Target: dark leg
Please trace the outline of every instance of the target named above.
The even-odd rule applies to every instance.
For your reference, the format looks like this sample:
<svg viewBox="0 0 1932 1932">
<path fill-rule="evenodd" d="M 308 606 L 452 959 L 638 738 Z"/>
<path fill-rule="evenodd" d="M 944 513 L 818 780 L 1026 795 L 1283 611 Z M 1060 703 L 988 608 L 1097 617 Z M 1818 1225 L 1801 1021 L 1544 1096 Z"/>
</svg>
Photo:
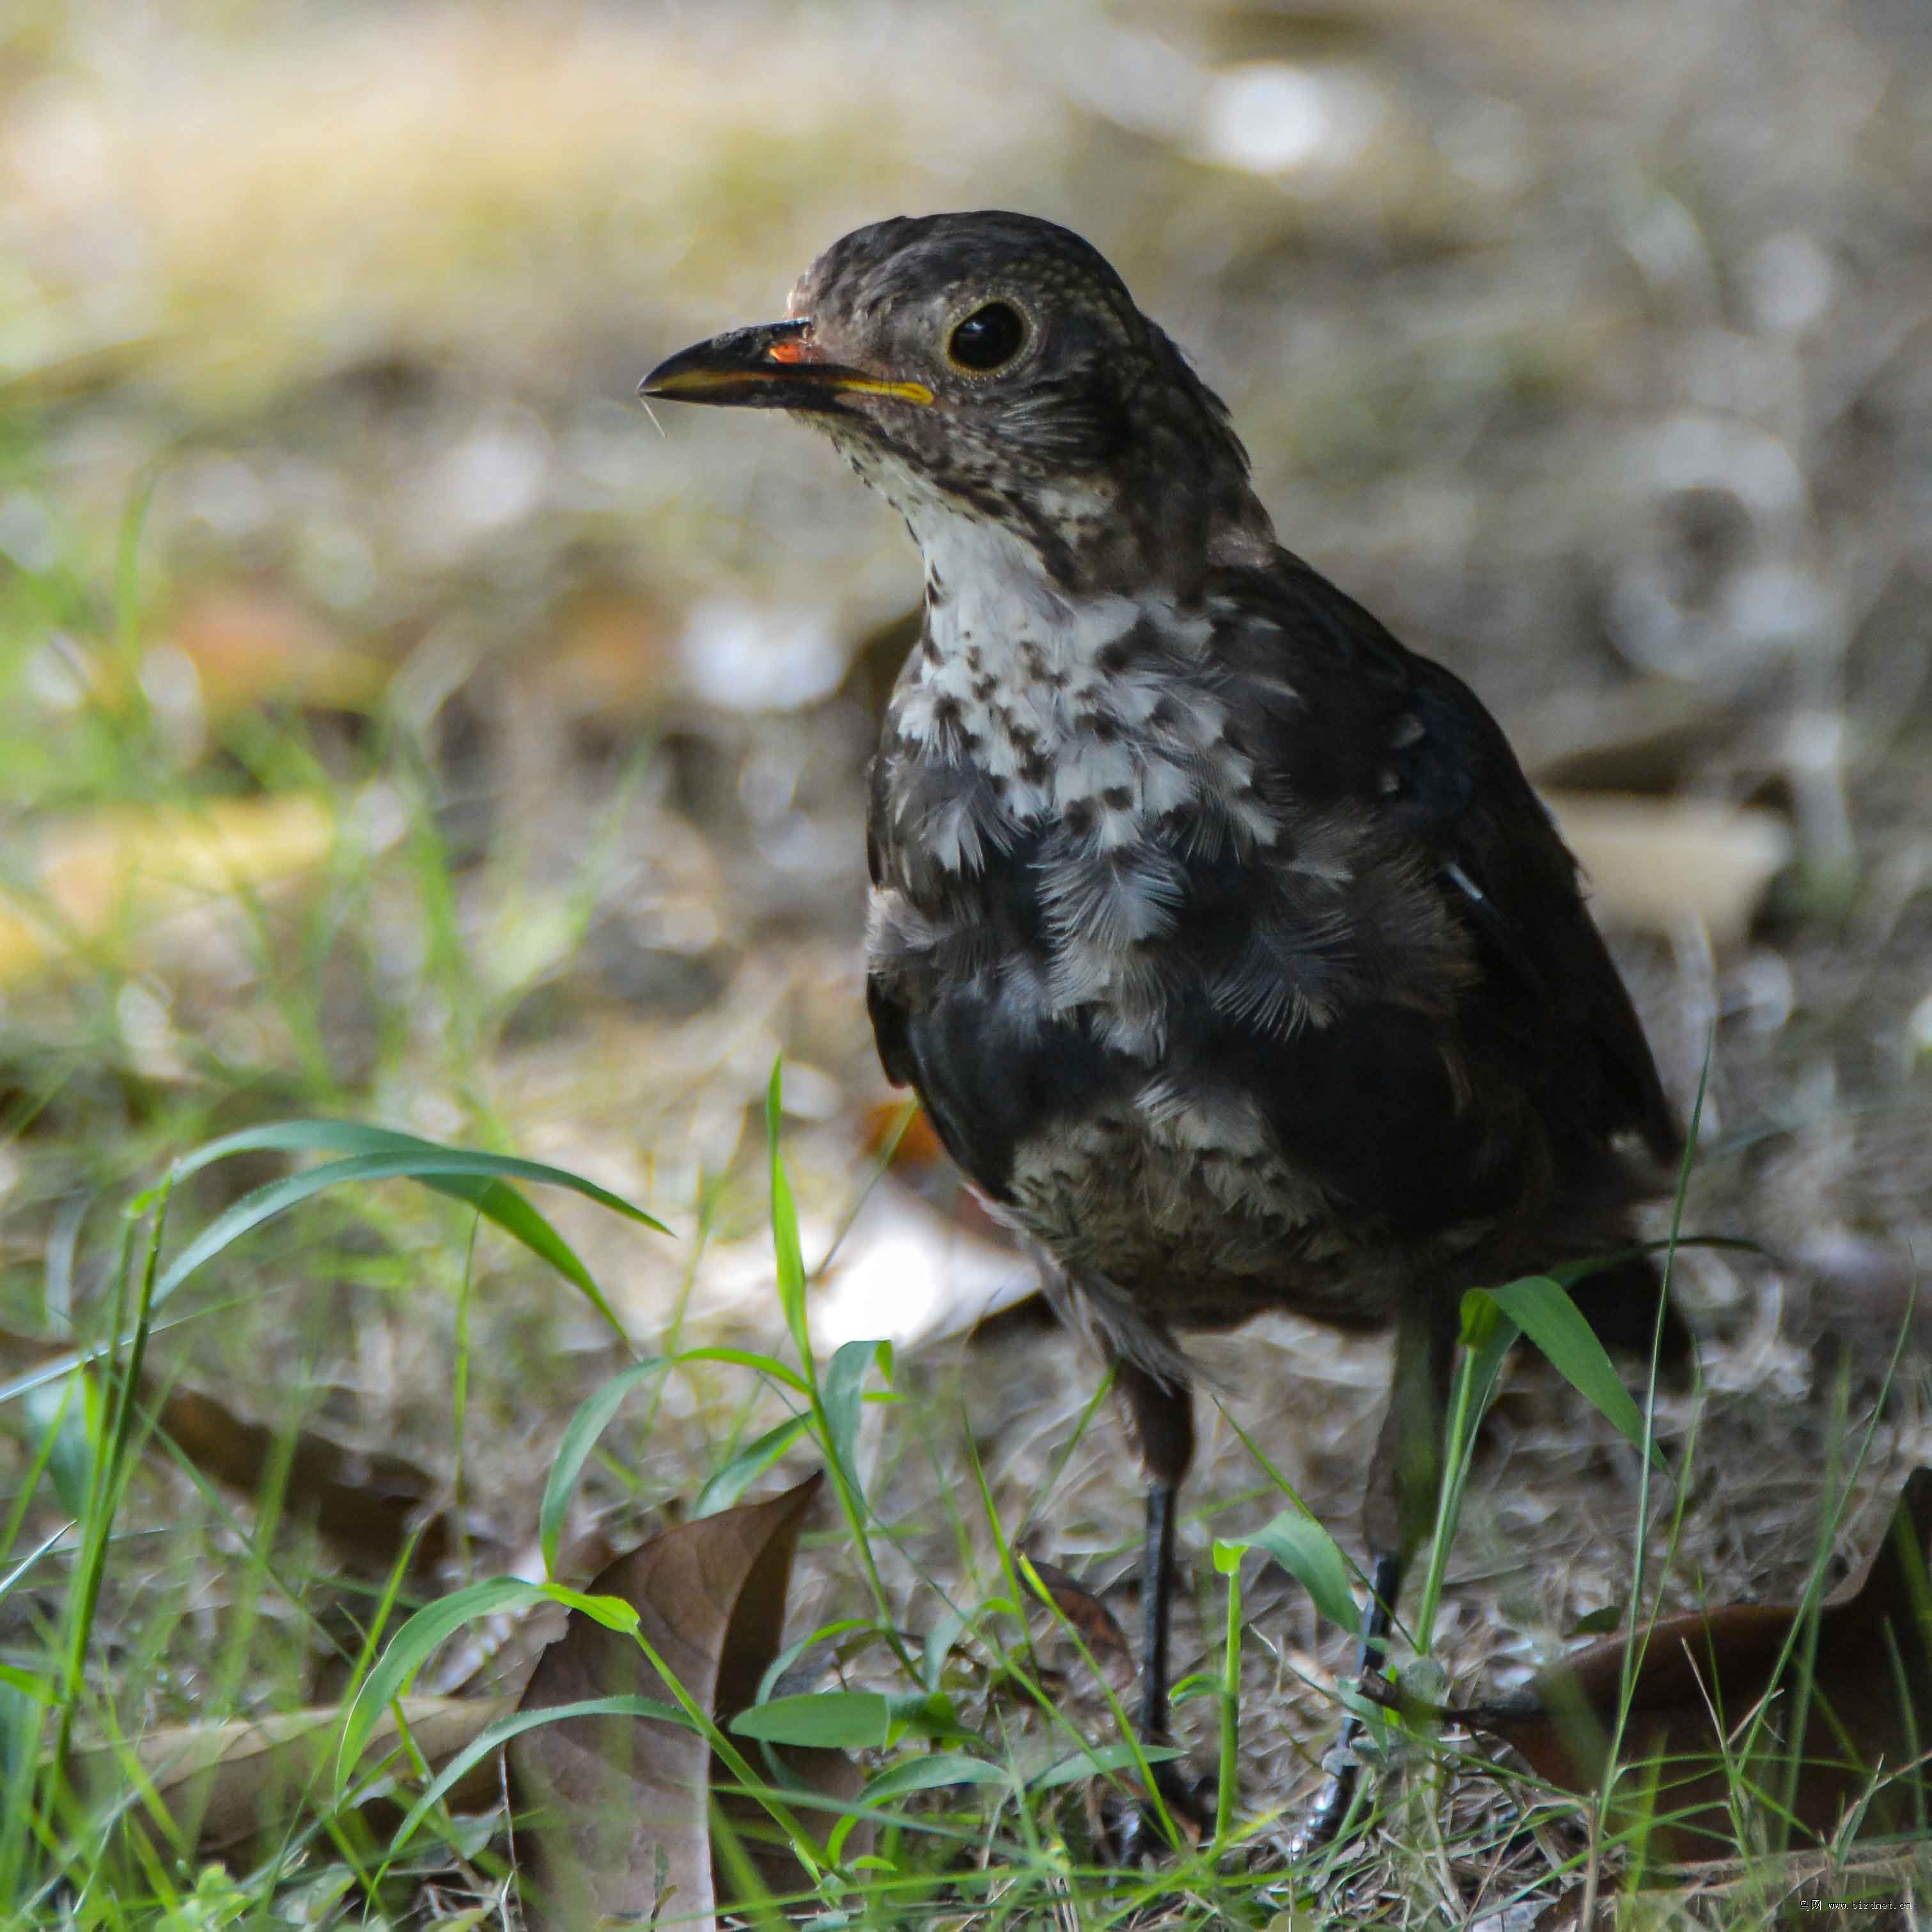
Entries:
<svg viewBox="0 0 1932 1932">
<path fill-rule="evenodd" d="M 1178 1496 L 1177 1486 L 1155 1482 L 1148 1486 L 1142 1573 L 1143 1618 L 1140 1728 L 1144 1742 L 1165 1742 L 1168 1728 L 1169 1677 L 1169 1630 L 1175 1525 Z"/>
<path fill-rule="evenodd" d="M 1357 1670 L 1358 1676 L 1379 1672 L 1383 1664 L 1393 1606 L 1399 1597 L 1405 1571 L 1405 1558 L 1393 1553 L 1372 1557 L 1370 1572 L 1370 1594 L 1362 1617 Z"/>
<path fill-rule="evenodd" d="M 1441 1480 L 1448 1390 L 1456 1330 L 1456 1302 L 1445 1297 L 1446 1306 L 1418 1296 L 1406 1301 L 1398 1316 L 1390 1400 L 1371 1467 L 1363 1520 L 1370 1552 L 1370 1594 L 1362 1615 L 1357 1669 L 1360 1676 L 1381 1670 L 1393 1614 L 1408 1565 L 1432 1530 Z M 1344 1718 L 1335 1753 L 1341 1760 L 1297 1839 L 1297 1850 L 1312 1850 L 1334 1840 L 1346 1822 L 1358 1786 L 1360 1766 L 1349 1754 L 1363 1730 L 1360 1720 L 1351 1712 Z"/>
<path fill-rule="evenodd" d="M 1115 1388 L 1122 1400 L 1149 1483 L 1142 1568 L 1142 1728 L 1146 1741 L 1159 1742 L 1166 1736 L 1168 1714 L 1169 1618 L 1178 1492 L 1192 1459 L 1195 1444 L 1191 1388 L 1185 1382 L 1166 1382 L 1129 1360 L 1118 1363 Z"/>
<path fill-rule="evenodd" d="M 1124 1402 L 1148 1481 L 1142 1575 L 1142 1630 L 1139 1729 L 1144 1744 L 1167 1741 L 1170 1674 L 1169 1634 L 1178 1491 L 1192 1460 L 1195 1444 L 1191 1387 L 1184 1382 L 1165 1382 L 1136 1364 L 1124 1360 L 1117 1363 L 1116 1388 Z M 1152 1767 L 1162 1799 L 1170 1809 L 1192 1810 L 1190 1794 L 1168 1763 Z M 1144 1839 L 1144 1821 L 1132 1818 L 1125 1823 L 1115 1850 L 1124 1860 L 1131 1860 Z"/>
</svg>

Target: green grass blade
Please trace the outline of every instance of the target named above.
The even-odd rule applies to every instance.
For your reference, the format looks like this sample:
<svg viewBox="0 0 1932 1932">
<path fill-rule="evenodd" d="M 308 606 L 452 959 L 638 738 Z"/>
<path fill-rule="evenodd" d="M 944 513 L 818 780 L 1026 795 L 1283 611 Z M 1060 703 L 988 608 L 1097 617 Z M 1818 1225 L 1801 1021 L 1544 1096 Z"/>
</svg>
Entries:
<svg viewBox="0 0 1932 1932">
<path fill-rule="evenodd" d="M 36 1705 L 47 1706 L 56 1701 L 57 1690 L 51 1678 L 11 1665 L 0 1664 L 0 1687 L 20 1694 Z M 4 1753 L 0 1753 L 0 1765 L 4 1765 Z"/>
<path fill-rule="evenodd" d="M 410 1618 L 397 1632 L 364 1681 L 344 1720 L 337 1759 L 336 1779 L 338 1796 L 343 1792 L 381 1714 L 405 1689 L 431 1654 L 460 1628 L 480 1618 L 544 1600 L 544 1586 L 514 1578 L 495 1578 L 478 1582 L 425 1606 Z"/>
<path fill-rule="evenodd" d="M 1528 1276 L 1488 1292 L 1496 1305 L 1550 1361 L 1567 1382 L 1595 1407 L 1641 1452 L 1646 1444 L 1643 1416 L 1623 1384 L 1602 1346 L 1565 1288 L 1549 1276 Z M 1660 1451 L 1652 1442 L 1649 1448 L 1660 1468 L 1664 1467 Z"/>
<path fill-rule="evenodd" d="M 58 1524 L 33 1549 L 0 1580 L 0 1600 L 3 1600 L 44 1557 L 60 1544 L 75 1526 L 69 1522 Z"/>
<path fill-rule="evenodd" d="M 1186 1754 L 1180 1747 L 1119 1744 L 1097 1748 L 1063 1760 L 1028 1781 L 1027 1790 L 1036 1793 L 1082 1780 L 1095 1774 L 1138 1770 L 1140 1766 L 1173 1760 Z"/>
<path fill-rule="evenodd" d="M 96 1430 L 88 1414 L 95 1400 L 90 1378 L 76 1371 L 60 1384 L 46 1384 L 29 1393 L 23 1403 L 28 1429 L 39 1438 L 34 1459 L 36 1473 L 44 1468 L 62 1509 L 76 1520 L 84 1515 L 93 1484 Z"/>
<path fill-rule="evenodd" d="M 515 1178 L 565 1186 L 654 1228 L 661 1226 L 621 1198 L 568 1172 L 509 1156 L 436 1148 L 426 1142 L 339 1159 L 268 1183 L 245 1196 L 202 1230 L 163 1274 L 154 1289 L 157 1302 L 165 1299 L 196 1270 L 248 1231 L 331 1187 L 354 1181 L 408 1178 L 432 1185 L 444 1181 L 489 1182 Z M 482 1196 L 466 1192 L 464 1196 L 488 1215 L 492 1203 L 487 1190 Z M 523 1240 L 529 1224 L 514 1222 L 506 1230 Z"/>
<path fill-rule="evenodd" d="M 821 1378 L 821 1399 L 830 1440 L 826 1445 L 855 1487 L 858 1486 L 856 1454 L 865 1382 L 875 1359 L 890 1377 L 892 1358 L 890 1344 L 882 1341 L 854 1340 L 839 1347 Z"/>
<path fill-rule="evenodd" d="M 892 1720 L 892 1702 L 882 1694 L 868 1691 L 831 1691 L 782 1697 L 748 1707 L 732 1719 L 729 1728 L 735 1734 L 775 1743 L 839 1749 L 882 1748 L 890 1740 Z"/>
<path fill-rule="evenodd" d="M 567 1426 L 554 1456 L 540 1507 L 539 1539 L 546 1575 L 554 1579 L 562 1526 L 568 1502 L 591 1451 L 629 1393 L 669 1366 L 667 1358 L 654 1358 L 626 1370 L 609 1380 L 578 1406 Z"/>
<path fill-rule="evenodd" d="M 706 1480 L 692 1504 L 691 1514 L 694 1519 L 716 1514 L 736 1504 L 752 1482 L 771 1466 L 810 1425 L 808 1414 L 799 1414 L 761 1435 L 742 1448 Z"/>
<path fill-rule="evenodd" d="M 544 1595 L 568 1610 L 581 1614 L 604 1628 L 621 1634 L 634 1634 L 640 1627 L 641 1616 L 638 1606 L 622 1596 L 608 1593 L 587 1593 L 561 1584 L 552 1582 L 541 1586 Z"/>
<path fill-rule="evenodd" d="M 1218 1687 L 1220 1732 L 1217 1781 L 1212 1838 L 1208 1852 L 1210 1862 L 1229 1842 L 1238 1775 L 1241 1681 L 1241 1640 L 1244 1623 L 1240 1580 L 1241 1550 L 1232 1545 L 1217 1542 L 1212 1552 L 1215 1568 L 1226 1578 L 1227 1592 L 1222 1669 Z"/>
<path fill-rule="evenodd" d="M 780 1153 L 783 1063 L 782 1056 L 774 1064 L 768 1087 L 766 1109 L 771 1216 L 779 1298 L 785 1322 L 809 1376 L 812 1360 L 806 1318 L 805 1304 L 806 1279 L 801 1250 L 795 1204 Z"/>
<path fill-rule="evenodd" d="M 358 1123 L 316 1118 L 300 1118 L 266 1124 L 240 1130 L 206 1143 L 178 1158 L 172 1166 L 178 1180 L 227 1157 L 248 1152 L 312 1152 L 351 1155 L 426 1148 L 436 1144 L 402 1132 Z"/>
<path fill-rule="evenodd" d="M 973 1618 L 968 1612 L 955 1608 L 947 1610 L 928 1631 L 922 1646 L 919 1680 L 928 1693 L 939 1689 L 946 1660 L 962 1637 L 973 1628 Z"/>
<path fill-rule="evenodd" d="M 838 1618 L 806 1632 L 776 1653 L 764 1668 L 753 1701 L 755 1704 L 770 1702 L 776 1685 L 807 1653 L 821 1644 L 829 1644 L 850 1633 L 872 1633 L 874 1628 L 872 1619 L 866 1618 Z"/>
<path fill-rule="evenodd" d="M 890 1798 L 926 1790 L 961 1786 L 995 1784 L 1013 1786 L 1017 1782 L 1012 1773 L 1000 1766 L 958 1752 L 938 1752 L 921 1756 L 888 1768 L 866 1784 L 858 1798 L 859 1804 L 869 1807 Z"/>
<path fill-rule="evenodd" d="M 801 1396 L 810 1398 L 810 1386 L 798 1372 L 772 1357 L 758 1352 L 726 1346 L 710 1346 L 682 1352 L 674 1358 L 679 1364 L 708 1362 L 745 1367 L 769 1376 Z"/>
<path fill-rule="evenodd" d="M 349 1156 L 418 1153 L 434 1156 L 466 1152 L 400 1131 L 363 1124 L 318 1119 L 296 1119 L 242 1130 L 205 1144 L 176 1160 L 172 1168 L 178 1180 L 227 1156 L 250 1151 L 322 1152 Z M 670 1232 L 646 1211 L 583 1176 L 546 1164 L 487 1153 L 474 1153 L 471 1157 L 486 1164 L 478 1171 L 564 1186 L 658 1232 Z"/>
<path fill-rule="evenodd" d="M 399 1824 L 386 1850 L 386 1862 L 394 1858 L 441 1799 L 477 1763 L 520 1734 L 543 1724 L 584 1717 L 624 1716 L 689 1726 L 684 1713 L 670 1703 L 638 1694 L 598 1697 L 568 1704 L 516 1712 L 489 1726 L 442 1768 Z"/>
<path fill-rule="evenodd" d="M 1333 1537 L 1312 1516 L 1285 1510 L 1250 1537 L 1226 1540 L 1228 1547 L 1260 1549 L 1304 1585 L 1321 1614 L 1352 1634 L 1359 1626 L 1360 1616 L 1354 1599 L 1346 1559 Z"/>
<path fill-rule="evenodd" d="M 1504 1362 L 1520 1331 L 1492 1294 L 1480 1289 L 1466 1292 L 1459 1308 L 1461 1349 L 1454 1372 L 1434 1525 L 1429 1543 L 1428 1562 L 1412 1634 L 1419 1658 L 1429 1655 L 1480 1424 L 1490 1405 Z"/>
<path fill-rule="evenodd" d="M 425 1179 L 424 1186 L 472 1205 L 483 1216 L 548 1263 L 586 1296 L 601 1318 L 620 1339 L 628 1342 L 624 1328 L 584 1263 L 547 1217 L 517 1190 L 502 1180 L 463 1178 Z"/>
</svg>

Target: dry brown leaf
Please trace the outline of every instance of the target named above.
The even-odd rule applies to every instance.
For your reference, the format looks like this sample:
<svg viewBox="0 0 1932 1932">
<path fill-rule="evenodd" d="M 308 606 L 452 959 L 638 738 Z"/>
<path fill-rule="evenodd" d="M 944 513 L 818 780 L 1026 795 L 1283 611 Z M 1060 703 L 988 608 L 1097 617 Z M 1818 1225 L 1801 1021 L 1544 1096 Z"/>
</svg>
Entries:
<svg viewBox="0 0 1932 1932">
<path fill-rule="evenodd" d="M 1740 941 L 1770 882 L 1790 860 L 1794 847 L 1790 827 L 1775 812 L 1707 800 L 1552 791 L 1544 796 L 1586 875 L 1592 908 L 1606 924 L 1674 937 L 1688 924 L 1701 922 L 1718 946 Z"/>
<path fill-rule="evenodd" d="M 862 1124 L 860 1149 L 868 1158 L 875 1159 L 890 1148 L 890 1165 L 893 1171 L 914 1178 L 947 1160 L 944 1150 L 925 1110 L 900 1098 L 879 1102 L 868 1110 Z"/>
<path fill-rule="evenodd" d="M 441 1486 L 434 1477 L 405 1459 L 387 1453 L 358 1451 L 304 1429 L 295 1432 L 282 1501 L 285 1516 L 310 1522 L 337 1546 L 374 1569 L 389 1570 L 406 1549 L 412 1526 L 422 1526 L 411 1556 L 414 1569 L 433 1570 L 451 1552 L 453 1527 L 445 1513 L 424 1514 Z M 158 1424 L 196 1468 L 245 1496 L 256 1496 L 276 1450 L 278 1431 L 243 1419 L 212 1396 L 178 1388 L 159 1401 Z"/>
<path fill-rule="evenodd" d="M 387 1453 L 358 1451 L 305 1429 L 296 1431 L 283 1490 L 284 1514 L 309 1522 L 346 1554 L 380 1571 L 392 1568 L 406 1547 L 412 1526 L 422 1525 L 410 1558 L 415 1570 L 433 1570 L 451 1553 L 453 1526 L 445 1513 L 423 1514 L 442 1487 L 434 1478 L 407 1460 Z M 165 1393 L 155 1378 L 142 1378 L 140 1400 L 154 1415 L 158 1427 L 197 1470 L 250 1498 L 258 1495 L 277 1448 L 278 1431 L 243 1419 L 211 1396 L 178 1387 Z M 74 1344 L 0 1332 L 0 1371 L 10 1377 L 76 1359 Z"/>
<path fill-rule="evenodd" d="M 1060 1567 L 1036 1559 L 1028 1559 L 1040 1594 L 1058 1610 L 1102 1671 L 1111 1677 L 1120 1672 L 1130 1677 L 1136 1666 L 1132 1650 L 1116 1618 L 1104 1603 Z"/>
<path fill-rule="evenodd" d="M 710 1814 L 714 1773 L 710 1744 L 695 1731 L 668 1722 L 624 1718 L 575 1718 L 532 1728 L 508 1745 L 518 1802 L 517 1836 L 527 1922 L 534 1927 L 574 1928 L 618 1916 L 710 1924 L 724 1890 L 712 1866 Z M 824 1479 L 816 1475 L 774 1499 L 677 1525 L 610 1564 L 588 1587 L 592 1594 L 617 1596 L 638 1610 L 641 1634 L 693 1700 L 722 1724 L 754 1700 L 760 1678 L 779 1650 L 796 1536 Z M 520 1704 L 526 1712 L 620 1694 L 668 1699 L 664 1684 L 635 1641 L 573 1610 L 565 1635 L 543 1654 Z M 764 1878 L 776 1888 L 796 1886 L 796 1868 L 760 1861 Z M 857 1788 L 843 1753 L 811 1753 L 845 1766 L 844 1790 Z"/>
<path fill-rule="evenodd" d="M 290 1820 L 311 1804 L 329 1802 L 341 1709 L 330 1706 L 307 1708 L 254 1720 L 161 1727 L 121 1746 L 100 1746 L 76 1750 L 70 1759 L 70 1773 L 78 1791 L 105 1800 L 128 1791 L 131 1766 L 136 1766 L 176 1826 L 205 1855 L 231 1850 Z M 414 1696 L 400 1700 L 412 1740 L 434 1770 L 458 1754 L 490 1725 L 512 1714 L 514 1700 Z M 480 1808 L 494 1802 L 498 1783 L 494 1760 L 486 1760 L 454 1786 L 444 1801 L 456 1809 Z M 364 1762 L 374 1766 L 398 1744 L 400 1733 L 393 1709 L 386 1713 L 370 1736 Z M 138 1801 L 128 1815 L 145 1815 Z"/>
<path fill-rule="evenodd" d="M 1776 1796 L 1784 1791 L 1785 1743 L 1802 1675 L 1795 1661 L 1773 1676 L 1800 1611 L 1796 1605 L 1735 1604 L 1666 1619 L 1636 1638 L 1609 1638 L 1538 1674 L 1520 1697 L 1453 1714 L 1514 1746 L 1547 1781 L 1582 1795 L 1596 1791 L 1604 1774 L 1630 1643 L 1642 1644 L 1622 1751 L 1618 1790 L 1654 1818 L 1648 1841 L 1653 1854 L 1679 1862 L 1735 1855 L 1728 1806 L 1733 1782 L 1723 1762 L 1714 1710 L 1731 1738 L 1768 1694 L 1770 1751 L 1761 1751 L 1750 1772 L 1753 1785 Z M 1932 1742 L 1932 1606 L 1927 1596 L 1925 1552 L 1932 1532 L 1932 1469 L 1918 1470 L 1904 1487 L 1885 1539 L 1864 1572 L 1827 1603 L 1819 1617 L 1808 1712 L 1792 1809 L 1805 1829 L 1826 1835 L 1883 1775 L 1859 1829 L 1876 1833 L 1909 1828 L 1928 1796 L 1922 1776 L 1906 1770 Z M 1654 1804 L 1638 1805 L 1650 1761 L 1662 1762 Z"/>
</svg>

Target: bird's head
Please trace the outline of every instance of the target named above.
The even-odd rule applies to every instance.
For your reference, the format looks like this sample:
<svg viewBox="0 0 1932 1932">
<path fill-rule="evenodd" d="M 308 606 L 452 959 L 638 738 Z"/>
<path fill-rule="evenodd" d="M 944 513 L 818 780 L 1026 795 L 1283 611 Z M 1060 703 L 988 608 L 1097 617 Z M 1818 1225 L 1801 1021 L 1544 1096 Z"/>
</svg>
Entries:
<svg viewBox="0 0 1932 1932">
<path fill-rule="evenodd" d="M 823 253 L 794 290 L 786 320 L 734 330 L 671 356 L 639 386 L 644 397 L 794 410 L 824 429 L 858 471 L 902 512 L 930 560 L 950 523 L 995 524 L 1029 546 L 1048 578 L 1067 592 L 1156 582 L 1178 588 L 1215 563 L 1256 560 L 1273 541 L 1267 518 L 1249 485 L 1246 457 L 1223 408 L 1096 250 L 1066 228 L 1016 213 L 981 212 L 890 220 L 850 233 Z"/>
</svg>

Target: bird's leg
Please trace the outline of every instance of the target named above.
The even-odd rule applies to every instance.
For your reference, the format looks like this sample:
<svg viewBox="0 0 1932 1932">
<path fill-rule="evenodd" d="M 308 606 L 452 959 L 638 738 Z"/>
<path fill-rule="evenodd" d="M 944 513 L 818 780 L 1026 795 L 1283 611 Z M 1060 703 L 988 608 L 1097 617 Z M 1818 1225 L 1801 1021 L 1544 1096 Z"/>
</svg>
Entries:
<svg viewBox="0 0 1932 1932">
<path fill-rule="evenodd" d="M 1178 1492 L 1195 1453 L 1192 1387 L 1184 1381 L 1166 1382 L 1129 1359 L 1117 1362 L 1115 1388 L 1124 1403 L 1148 1481 L 1142 1575 L 1142 1625 L 1140 1719 L 1142 1742 L 1156 1744 L 1167 1741 L 1168 1715 L 1170 1616 Z M 1160 1796 L 1170 1808 L 1192 1810 L 1192 1796 L 1165 1762 L 1152 1768 Z M 1127 1849 L 1131 1850 L 1138 1831 L 1129 1829 Z"/>
<path fill-rule="evenodd" d="M 1442 1471 L 1444 1437 L 1456 1326 L 1455 1299 L 1409 1294 L 1398 1311 L 1390 1399 L 1372 1463 L 1363 1520 L 1370 1555 L 1370 1592 L 1363 1610 L 1357 1666 L 1358 1676 L 1381 1671 L 1395 1605 L 1409 1564 L 1433 1528 Z M 1346 1714 L 1331 1759 L 1335 1768 L 1298 1838 L 1298 1848 L 1308 1850 L 1330 1842 L 1342 1831 L 1354 1804 L 1360 1769 L 1352 1750 L 1364 1727 L 1353 1712 Z"/>
<path fill-rule="evenodd" d="M 1144 1742 L 1166 1742 L 1168 1718 L 1170 1604 L 1178 1486 L 1153 1480 L 1148 1487 L 1142 1570 L 1142 1598 L 1143 1612 L 1140 1726 Z"/>
<path fill-rule="evenodd" d="M 1142 1728 L 1147 1742 L 1164 1742 L 1168 1718 L 1169 1614 L 1178 1490 L 1193 1458 L 1195 1440 L 1191 1387 L 1184 1381 L 1166 1382 L 1132 1360 L 1124 1358 L 1117 1363 L 1115 1388 L 1124 1403 L 1149 1484 L 1142 1563 Z"/>
</svg>

